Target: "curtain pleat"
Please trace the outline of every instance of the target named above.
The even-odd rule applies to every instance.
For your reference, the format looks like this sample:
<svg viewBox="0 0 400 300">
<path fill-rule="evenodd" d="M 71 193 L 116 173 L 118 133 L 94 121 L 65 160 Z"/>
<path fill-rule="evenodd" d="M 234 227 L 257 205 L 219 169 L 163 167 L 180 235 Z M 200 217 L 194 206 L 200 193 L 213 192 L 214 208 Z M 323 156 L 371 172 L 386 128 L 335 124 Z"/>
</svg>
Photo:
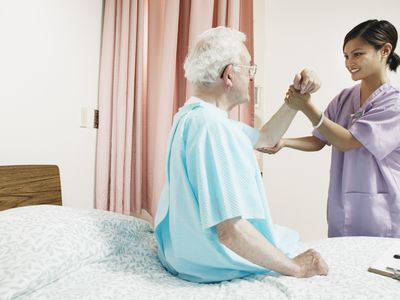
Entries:
<svg viewBox="0 0 400 300">
<path fill-rule="evenodd" d="M 96 163 L 96 208 L 128 214 L 139 214 L 144 210 L 154 217 L 165 178 L 165 155 L 169 130 L 175 113 L 190 94 L 190 86 L 184 78 L 183 63 L 189 49 L 196 41 L 198 34 L 212 27 L 225 26 L 240 30 L 247 35 L 246 45 L 253 56 L 253 17 L 251 0 L 173 0 L 164 1 L 144 0 L 105 0 L 104 12 L 100 70 L 99 99 L 99 124 Z M 252 125 L 254 114 L 253 96 L 250 92 L 250 103 L 243 105 L 230 113 L 231 117 Z"/>
</svg>

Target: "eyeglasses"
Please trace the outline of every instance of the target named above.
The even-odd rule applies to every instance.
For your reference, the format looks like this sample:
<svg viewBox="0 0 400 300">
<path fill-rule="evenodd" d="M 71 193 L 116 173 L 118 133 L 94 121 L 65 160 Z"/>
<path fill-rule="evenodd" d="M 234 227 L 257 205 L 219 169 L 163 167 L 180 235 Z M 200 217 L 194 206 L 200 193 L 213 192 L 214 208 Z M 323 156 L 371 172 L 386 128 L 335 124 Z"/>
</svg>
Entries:
<svg viewBox="0 0 400 300">
<path fill-rule="evenodd" d="M 248 68 L 248 73 L 250 80 L 253 80 L 255 76 L 257 70 L 257 66 L 256 64 L 248 65 L 232 64 L 233 67 L 244 68 Z M 223 78 L 223 72 L 224 74 L 226 67 L 229 65 L 226 65 L 221 74 L 220 78 Z"/>
<path fill-rule="evenodd" d="M 257 71 L 257 66 L 256 64 L 248 65 L 240 65 L 236 64 L 232 66 L 242 68 L 248 68 L 248 73 L 249 77 L 251 80 L 254 79 L 255 75 Z"/>
</svg>

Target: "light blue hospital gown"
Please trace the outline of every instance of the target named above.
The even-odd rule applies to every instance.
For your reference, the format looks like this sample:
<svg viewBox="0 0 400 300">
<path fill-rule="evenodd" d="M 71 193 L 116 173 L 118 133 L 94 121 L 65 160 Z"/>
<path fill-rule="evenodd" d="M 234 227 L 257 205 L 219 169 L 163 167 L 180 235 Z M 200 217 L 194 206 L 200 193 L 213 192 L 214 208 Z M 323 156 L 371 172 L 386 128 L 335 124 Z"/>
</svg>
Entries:
<svg viewBox="0 0 400 300">
<path fill-rule="evenodd" d="M 158 254 L 161 262 L 171 273 L 183 279 L 196 282 L 216 282 L 238 278 L 254 274 L 267 274 L 271 271 L 248 261 L 235 253 L 219 242 L 215 225 L 225 220 L 240 216 L 248 221 L 274 245 L 291 257 L 297 246 L 298 236 L 296 232 L 272 223 L 260 173 L 253 149 L 259 134 L 257 130 L 242 123 L 228 119 L 226 112 L 193 96 L 176 114 L 169 138 L 166 167 L 166 182 L 160 199 L 155 222 L 155 234 L 159 249 Z"/>
</svg>

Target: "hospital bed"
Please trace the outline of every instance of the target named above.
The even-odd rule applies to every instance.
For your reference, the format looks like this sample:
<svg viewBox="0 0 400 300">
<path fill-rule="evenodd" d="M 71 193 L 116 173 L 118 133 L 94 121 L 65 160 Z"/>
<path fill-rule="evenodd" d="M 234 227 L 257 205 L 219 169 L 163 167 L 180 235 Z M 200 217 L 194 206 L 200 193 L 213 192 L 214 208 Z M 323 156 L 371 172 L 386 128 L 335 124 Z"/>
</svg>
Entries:
<svg viewBox="0 0 400 300">
<path fill-rule="evenodd" d="M 55 166 L 26 166 L 18 167 L 0 167 L 0 205 L 4 210 L 0 212 L 0 299 L 149 299 L 153 300 L 160 299 L 241 299 L 341 299 L 400 299 L 400 281 L 366 271 L 372 262 L 398 239 L 370 237 L 349 237 L 324 239 L 300 244 L 298 251 L 313 247 L 325 258 L 330 268 L 328 276 L 301 279 L 283 276 L 252 276 L 225 282 L 210 284 L 201 284 L 184 281 L 169 274 L 162 266 L 157 257 L 157 247 L 150 224 L 141 219 L 111 212 L 96 210 L 82 210 L 61 206 L 61 192 L 58 170 Z"/>
</svg>

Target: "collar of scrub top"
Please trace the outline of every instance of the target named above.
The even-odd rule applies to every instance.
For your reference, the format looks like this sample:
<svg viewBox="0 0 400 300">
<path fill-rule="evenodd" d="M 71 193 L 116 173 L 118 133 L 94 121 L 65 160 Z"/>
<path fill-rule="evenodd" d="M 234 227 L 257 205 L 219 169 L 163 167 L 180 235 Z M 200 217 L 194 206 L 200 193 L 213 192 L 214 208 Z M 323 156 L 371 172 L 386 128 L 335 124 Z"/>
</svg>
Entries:
<svg viewBox="0 0 400 300">
<path fill-rule="evenodd" d="M 205 101 L 200 98 L 193 96 L 192 96 L 185 102 L 185 106 L 188 105 L 194 105 L 192 106 L 200 105 L 208 108 L 221 115 L 225 117 L 228 117 L 228 113 L 224 110 L 219 108 L 216 106 Z"/>
<path fill-rule="evenodd" d="M 387 89 L 391 86 L 390 83 L 384 83 L 376 90 L 372 93 L 361 107 L 359 107 L 359 101 L 354 101 L 355 107 L 355 113 L 350 115 L 351 118 L 353 122 L 360 118 L 361 117 L 373 107 L 373 102 L 372 104 L 370 100 L 374 98 L 383 91 Z M 361 83 L 358 86 L 358 93 L 360 94 Z"/>
</svg>

